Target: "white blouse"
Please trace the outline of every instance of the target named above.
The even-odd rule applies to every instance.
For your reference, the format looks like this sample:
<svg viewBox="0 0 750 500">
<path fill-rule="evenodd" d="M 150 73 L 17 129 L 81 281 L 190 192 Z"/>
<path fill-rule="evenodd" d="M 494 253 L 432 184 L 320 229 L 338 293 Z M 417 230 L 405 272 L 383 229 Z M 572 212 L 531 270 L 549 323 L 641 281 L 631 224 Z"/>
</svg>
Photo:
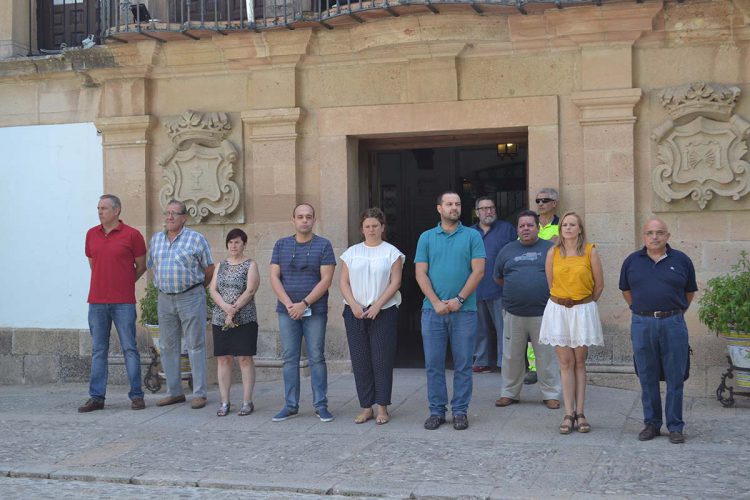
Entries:
<svg viewBox="0 0 750 500">
<path fill-rule="evenodd" d="M 376 247 L 367 246 L 364 242 L 351 246 L 341 255 L 341 259 L 347 266 L 349 273 L 349 281 L 355 300 L 363 306 L 368 306 L 375 302 L 382 294 L 388 286 L 391 272 L 391 267 L 396 260 L 401 259 L 402 267 L 406 256 L 394 246 L 384 241 Z M 382 309 L 400 305 L 401 297 L 399 290 L 382 307 Z"/>
</svg>

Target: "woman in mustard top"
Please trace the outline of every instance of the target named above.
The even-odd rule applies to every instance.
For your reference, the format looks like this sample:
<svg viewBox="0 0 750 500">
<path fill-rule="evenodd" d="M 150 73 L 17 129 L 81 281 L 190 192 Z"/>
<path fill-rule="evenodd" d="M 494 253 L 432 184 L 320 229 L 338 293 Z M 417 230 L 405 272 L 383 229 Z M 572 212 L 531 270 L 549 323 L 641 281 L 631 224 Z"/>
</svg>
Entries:
<svg viewBox="0 0 750 500">
<path fill-rule="evenodd" d="M 583 220 L 575 212 L 568 212 L 560 220 L 560 238 L 547 254 L 545 269 L 550 290 L 550 298 L 545 309 L 540 330 L 540 343 L 556 346 L 556 351 L 560 365 L 565 415 L 559 429 L 561 434 L 569 434 L 577 426 L 579 432 L 588 432 L 592 429 L 584 414 L 584 407 L 586 380 L 586 362 L 589 345 L 603 345 L 602 327 L 596 303 L 604 288 L 601 262 L 594 245 L 586 242 Z"/>
</svg>

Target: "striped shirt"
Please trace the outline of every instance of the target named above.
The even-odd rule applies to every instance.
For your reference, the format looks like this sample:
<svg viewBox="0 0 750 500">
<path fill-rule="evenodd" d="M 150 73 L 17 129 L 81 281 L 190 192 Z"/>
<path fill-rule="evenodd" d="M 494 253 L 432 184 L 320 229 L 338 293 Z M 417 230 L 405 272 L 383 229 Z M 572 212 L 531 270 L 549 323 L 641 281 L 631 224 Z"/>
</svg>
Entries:
<svg viewBox="0 0 750 500">
<path fill-rule="evenodd" d="M 336 266 L 336 261 L 332 246 L 330 241 L 314 234 L 312 240 L 305 243 L 297 243 L 294 236 L 282 238 L 277 241 L 274 247 L 270 264 L 280 265 L 280 279 L 286 293 L 293 302 L 297 303 L 304 299 L 321 280 L 320 267 L 326 265 Z M 324 295 L 310 306 L 314 314 L 327 314 L 327 309 L 328 290 Z M 280 313 L 288 312 L 286 307 L 278 300 L 276 311 Z"/>
<path fill-rule="evenodd" d="M 151 239 L 147 262 L 147 267 L 153 270 L 155 286 L 164 293 L 177 293 L 182 292 L 205 280 L 205 268 L 213 264 L 209 244 L 203 235 L 191 229 L 184 227 L 174 240 L 170 242 L 167 236 L 167 231 L 161 231 L 154 234 Z"/>
</svg>

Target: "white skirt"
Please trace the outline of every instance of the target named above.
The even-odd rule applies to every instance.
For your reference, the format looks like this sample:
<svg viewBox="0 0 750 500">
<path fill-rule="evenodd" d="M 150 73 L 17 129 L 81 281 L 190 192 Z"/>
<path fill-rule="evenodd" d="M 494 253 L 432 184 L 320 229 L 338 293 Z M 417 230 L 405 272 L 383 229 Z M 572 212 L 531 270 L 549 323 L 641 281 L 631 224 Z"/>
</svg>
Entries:
<svg viewBox="0 0 750 500">
<path fill-rule="evenodd" d="M 557 346 L 577 347 L 595 345 L 603 345 L 603 332 L 596 302 L 592 302 L 576 305 L 570 308 L 564 306 L 548 300 L 541 322 L 539 342 L 546 345 Z"/>
</svg>

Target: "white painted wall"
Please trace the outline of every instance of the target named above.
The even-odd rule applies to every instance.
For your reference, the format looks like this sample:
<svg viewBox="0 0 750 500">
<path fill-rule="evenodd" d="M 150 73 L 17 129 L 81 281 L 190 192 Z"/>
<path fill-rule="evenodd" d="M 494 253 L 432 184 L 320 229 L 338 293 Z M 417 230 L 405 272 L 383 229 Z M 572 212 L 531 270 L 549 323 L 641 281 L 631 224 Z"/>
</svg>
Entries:
<svg viewBox="0 0 750 500">
<path fill-rule="evenodd" d="M 101 140 L 92 123 L 71 124 L 0 128 L 0 261 L 2 265 L 0 291 L 0 327 L 37 328 L 87 328 L 87 300 L 90 272 L 84 252 L 85 232 L 98 223 L 96 206 L 103 189 L 103 164 Z"/>
</svg>

